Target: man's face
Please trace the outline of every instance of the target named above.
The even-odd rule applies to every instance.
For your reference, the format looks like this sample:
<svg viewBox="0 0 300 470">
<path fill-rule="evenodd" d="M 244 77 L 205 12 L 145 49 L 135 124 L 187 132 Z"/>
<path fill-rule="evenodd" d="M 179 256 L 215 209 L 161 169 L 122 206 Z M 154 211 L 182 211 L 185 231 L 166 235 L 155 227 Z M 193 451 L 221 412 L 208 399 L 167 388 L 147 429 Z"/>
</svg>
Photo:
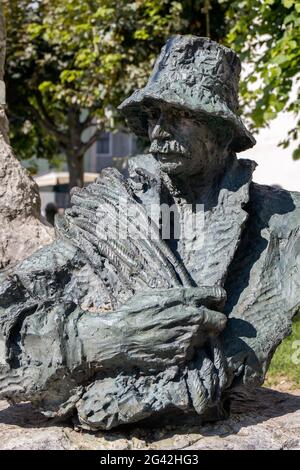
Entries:
<svg viewBox="0 0 300 470">
<path fill-rule="evenodd" d="M 181 175 L 191 175 L 203 173 L 206 168 L 212 164 L 218 151 L 218 145 L 215 137 L 212 132 L 204 122 L 197 121 L 189 114 L 171 107 L 157 107 L 149 109 L 148 128 L 149 136 L 151 144 L 150 151 L 158 160 L 162 171 L 170 174 Z"/>
</svg>

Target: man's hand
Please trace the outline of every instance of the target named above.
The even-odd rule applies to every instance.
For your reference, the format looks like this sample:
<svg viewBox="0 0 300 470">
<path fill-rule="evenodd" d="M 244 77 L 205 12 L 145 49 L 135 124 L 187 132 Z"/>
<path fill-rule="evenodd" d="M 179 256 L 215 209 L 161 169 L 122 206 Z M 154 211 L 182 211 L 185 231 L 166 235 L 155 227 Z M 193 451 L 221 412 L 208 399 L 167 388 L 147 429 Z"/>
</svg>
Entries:
<svg viewBox="0 0 300 470">
<path fill-rule="evenodd" d="M 224 300 L 225 292 L 220 288 L 206 287 L 204 288 L 179 288 L 147 291 L 142 294 L 135 295 L 132 299 L 116 311 L 106 315 L 101 314 L 81 315 L 77 325 L 78 337 L 85 357 L 88 362 L 97 362 L 105 368 L 120 367 L 124 370 L 129 370 L 136 367 L 145 372 L 153 373 L 174 365 L 181 366 L 188 362 L 194 355 L 195 349 L 200 348 L 211 338 L 218 336 L 225 327 L 227 318 L 224 314 L 209 308 L 205 305 L 220 305 Z M 72 336 L 71 327 L 67 335 Z"/>
</svg>

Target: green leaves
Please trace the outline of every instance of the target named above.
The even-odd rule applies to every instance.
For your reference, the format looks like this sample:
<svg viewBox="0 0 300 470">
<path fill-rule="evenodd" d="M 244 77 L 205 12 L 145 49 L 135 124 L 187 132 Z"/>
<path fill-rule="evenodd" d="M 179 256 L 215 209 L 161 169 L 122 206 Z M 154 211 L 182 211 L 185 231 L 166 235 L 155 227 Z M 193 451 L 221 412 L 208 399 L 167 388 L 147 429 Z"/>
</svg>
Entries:
<svg viewBox="0 0 300 470">
<path fill-rule="evenodd" d="M 33 41 L 36 37 L 37 39 L 43 32 L 43 25 L 35 23 L 28 24 L 27 31 L 29 35 L 32 39 Z"/>
<path fill-rule="evenodd" d="M 49 92 L 53 92 L 55 85 L 50 81 L 45 81 L 41 83 L 40 83 L 38 87 L 39 91 L 43 94 Z"/>
<path fill-rule="evenodd" d="M 149 34 L 146 30 L 145 27 L 134 32 L 134 38 L 140 40 L 145 40 L 149 39 Z"/>
<path fill-rule="evenodd" d="M 62 84 L 67 83 L 75 82 L 76 80 L 80 80 L 80 79 L 82 76 L 82 71 L 78 70 L 63 70 L 60 75 L 61 81 Z M 42 87 L 40 84 L 39 88 L 41 92 L 42 90 L 42 93 L 45 89 L 44 87 L 45 83 L 50 83 L 48 82 L 43 82 Z"/>
<path fill-rule="evenodd" d="M 20 154 L 36 155 L 42 148 L 41 157 L 48 156 L 45 147 L 46 142 L 53 153 L 59 154 L 65 149 L 70 152 L 73 145 L 72 135 L 80 135 L 91 122 L 97 122 L 96 129 L 110 129 L 120 117 L 116 110 L 118 104 L 137 87 L 144 85 L 155 58 L 167 38 L 178 31 L 181 24 L 181 3 L 173 0 L 103 0 L 99 1 L 55 0 L 3 0 L 7 23 L 8 44 L 7 57 L 7 78 L 9 107 L 11 118 L 12 143 Z M 88 145 L 77 144 L 73 154 L 85 151 Z M 79 119 L 81 109 L 86 109 L 87 117 L 83 124 Z M 19 150 L 19 142 L 22 142 L 23 150 Z M 24 122 L 30 122 L 30 126 L 24 126 Z M 23 130 L 31 128 L 26 134 Z M 28 145 L 23 145 L 27 138 Z"/>
<path fill-rule="evenodd" d="M 292 7 L 292 6 L 296 4 L 296 0 L 282 0 L 282 3 L 284 7 L 288 9 Z"/>
<path fill-rule="evenodd" d="M 94 16 L 95 19 L 103 19 L 105 20 L 113 18 L 113 16 L 115 12 L 114 8 L 110 8 L 105 6 L 102 6 L 98 8 L 95 13 Z"/>
<path fill-rule="evenodd" d="M 245 116 L 254 131 L 265 126 L 282 111 L 290 111 L 296 116 L 300 116 L 300 94 L 299 83 L 296 79 L 300 72 L 300 0 L 270 0 L 266 1 L 254 0 L 245 0 L 241 10 L 241 2 L 236 1 L 232 2 L 227 12 L 227 17 L 231 28 L 227 38 L 227 44 L 235 49 L 242 57 L 245 63 L 251 67 L 252 73 L 247 76 L 241 86 L 242 101 L 241 108 L 247 110 Z M 285 140 L 280 145 L 287 147 L 291 140 L 298 140 L 299 122 L 296 129 L 292 129 Z M 294 153 L 294 158 L 299 158 L 300 143 L 298 148 Z M 254 75 L 256 80 L 252 80 Z"/>
<path fill-rule="evenodd" d="M 298 149 L 294 150 L 293 155 L 293 159 L 296 160 L 300 159 L 300 148 L 296 148 Z"/>
</svg>

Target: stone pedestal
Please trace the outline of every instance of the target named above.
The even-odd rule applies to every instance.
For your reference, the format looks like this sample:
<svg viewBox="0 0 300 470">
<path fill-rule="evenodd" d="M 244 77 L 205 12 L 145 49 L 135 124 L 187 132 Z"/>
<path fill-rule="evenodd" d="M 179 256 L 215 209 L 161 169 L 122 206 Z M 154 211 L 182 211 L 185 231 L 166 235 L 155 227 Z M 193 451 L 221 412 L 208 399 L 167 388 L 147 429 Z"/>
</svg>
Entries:
<svg viewBox="0 0 300 470">
<path fill-rule="evenodd" d="M 286 392 L 264 388 L 255 390 L 247 396 L 238 396 L 233 400 L 231 419 L 212 424 L 207 424 L 201 428 L 175 427 L 167 426 L 163 428 L 149 429 L 137 428 L 132 431 L 124 432 L 100 432 L 96 434 L 75 431 L 72 427 L 64 425 L 52 425 L 43 417 L 34 411 L 30 404 L 25 403 L 9 407 L 8 402 L 0 401 L 0 449 L 26 449 L 43 450 L 50 449 L 89 450 L 116 450 L 157 449 L 214 450 L 239 449 L 244 450 L 277 449 L 300 449 L 300 389 Z"/>
</svg>

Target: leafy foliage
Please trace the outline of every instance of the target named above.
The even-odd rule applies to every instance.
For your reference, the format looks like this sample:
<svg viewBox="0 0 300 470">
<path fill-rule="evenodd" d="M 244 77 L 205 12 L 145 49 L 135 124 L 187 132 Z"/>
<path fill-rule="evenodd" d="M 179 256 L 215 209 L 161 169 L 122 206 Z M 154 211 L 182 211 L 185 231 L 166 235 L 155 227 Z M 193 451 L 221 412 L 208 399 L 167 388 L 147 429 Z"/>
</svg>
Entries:
<svg viewBox="0 0 300 470">
<path fill-rule="evenodd" d="M 83 154 L 95 141 L 103 129 L 113 128 L 115 124 L 115 106 L 135 87 L 143 84 L 152 61 L 158 49 L 172 30 L 176 31 L 179 24 L 181 8 L 178 2 L 157 0 L 132 2 L 117 0 L 108 0 L 79 2 L 75 0 L 45 0 L 33 2 L 29 0 L 5 0 L 8 36 L 6 80 L 8 87 L 8 100 L 12 134 L 12 143 L 20 157 L 42 156 L 51 159 L 59 153 L 67 155 L 70 172 L 75 174 L 73 184 L 82 184 Z"/>
<path fill-rule="evenodd" d="M 223 42 L 229 25 L 231 29 L 226 40 L 240 55 L 242 59 L 252 65 L 252 69 L 242 84 L 243 110 L 255 130 L 266 125 L 282 110 L 294 111 L 298 121 L 282 145 L 286 147 L 291 139 L 297 140 L 299 133 L 299 98 L 300 11 L 299 0 L 244 0 L 240 1 L 214 0 L 91 0 L 84 2 L 73 0 L 3 0 L 7 23 L 8 41 L 6 69 L 7 94 L 12 144 L 20 157 L 34 162 L 38 157 L 47 158 L 53 166 L 60 161 L 60 155 L 67 158 L 73 184 L 82 185 L 83 155 L 103 130 L 115 129 L 120 117 L 116 112 L 116 106 L 136 88 L 144 85 L 158 53 L 166 38 L 175 33 L 206 35 L 209 31 L 211 38 Z M 297 94 L 296 99 L 291 100 L 290 96 L 293 83 Z M 294 151 L 294 158 L 300 158 L 300 147 Z"/>
<path fill-rule="evenodd" d="M 46 157 L 53 163 L 59 153 L 67 156 L 70 172 L 75 175 L 71 184 L 82 184 L 83 154 L 94 142 L 102 131 L 115 128 L 117 120 L 116 106 L 137 87 L 144 86 L 154 61 L 167 37 L 178 32 L 206 35 L 207 12 L 203 10 L 205 0 L 179 2 L 174 0 L 90 0 L 82 2 L 75 0 L 3 0 L 7 19 L 8 42 L 6 75 L 12 144 L 21 158 Z M 224 7 L 216 0 L 211 0 L 210 4 L 211 30 L 213 39 L 220 39 L 224 33 Z"/>
<path fill-rule="evenodd" d="M 264 127 L 282 111 L 288 111 L 294 113 L 297 121 L 296 126 L 288 132 L 287 139 L 280 143 L 284 148 L 288 146 L 291 140 L 297 141 L 299 137 L 300 121 L 300 89 L 299 85 L 300 59 L 300 0 L 243 0 L 231 2 L 227 12 L 227 17 L 231 28 L 227 38 L 228 45 L 234 48 L 240 55 L 241 59 L 247 62 L 251 67 L 242 84 L 243 106 L 254 130 Z M 300 143 L 292 155 L 295 159 L 300 158 Z"/>
</svg>

